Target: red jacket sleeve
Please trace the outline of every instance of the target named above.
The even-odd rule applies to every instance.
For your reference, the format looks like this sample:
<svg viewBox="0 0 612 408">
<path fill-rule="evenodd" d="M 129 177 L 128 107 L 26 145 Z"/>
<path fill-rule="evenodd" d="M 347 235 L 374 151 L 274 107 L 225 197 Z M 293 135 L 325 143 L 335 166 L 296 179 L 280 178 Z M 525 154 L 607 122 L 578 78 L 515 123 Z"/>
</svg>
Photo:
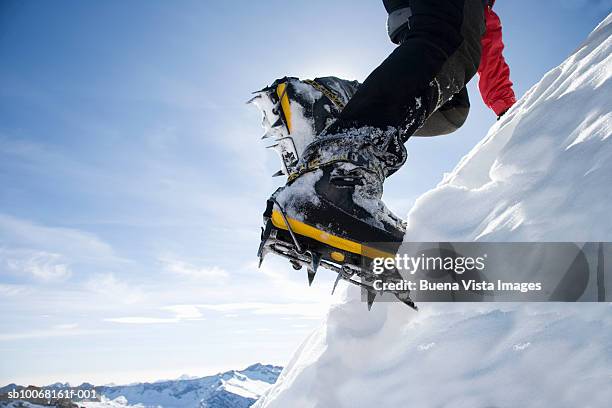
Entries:
<svg viewBox="0 0 612 408">
<path fill-rule="evenodd" d="M 494 11 L 488 6 L 485 11 L 486 23 L 486 30 L 485 34 L 482 38 L 482 56 L 478 72 L 479 74 L 479 88 L 484 102 L 490 108 L 499 116 L 513 106 L 516 101 L 515 95 L 512 88 L 513 84 L 510 79 L 510 70 L 503 56 L 504 45 L 502 39 L 502 28 L 500 19 Z"/>
</svg>

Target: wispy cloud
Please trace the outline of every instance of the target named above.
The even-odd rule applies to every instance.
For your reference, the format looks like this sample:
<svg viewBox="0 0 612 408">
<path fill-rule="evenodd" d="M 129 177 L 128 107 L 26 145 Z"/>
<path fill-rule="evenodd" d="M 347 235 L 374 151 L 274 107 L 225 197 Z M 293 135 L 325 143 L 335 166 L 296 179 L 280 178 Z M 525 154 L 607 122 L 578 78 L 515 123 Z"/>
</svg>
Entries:
<svg viewBox="0 0 612 408">
<path fill-rule="evenodd" d="M 175 305 L 171 306 L 167 306 L 162 309 L 168 310 L 175 313 L 177 319 L 187 319 L 191 320 L 198 319 L 202 318 L 202 313 L 196 305 Z"/>
<path fill-rule="evenodd" d="M 106 243 L 93 234 L 75 229 L 45 226 L 34 222 L 3 214 L 0 214 L 0 241 L 7 242 L 13 247 L 29 248 L 67 256 L 73 259 L 100 260 L 118 259 L 110 245 Z"/>
<path fill-rule="evenodd" d="M 109 318 L 104 319 L 104 321 L 108 322 L 126 324 L 142 325 L 149 324 L 160 324 L 177 323 L 180 321 L 175 318 L 156 318 L 150 317 L 133 316 L 129 317 Z"/>
<path fill-rule="evenodd" d="M 203 320 L 203 316 L 199 309 L 199 307 L 195 305 L 173 305 L 171 306 L 166 306 L 161 308 L 162 310 L 171 312 L 175 315 L 172 317 L 162 317 L 140 316 L 132 316 L 109 318 L 105 318 L 103 321 L 115 323 L 139 325 L 156 324 L 167 324 L 178 323 L 182 321 L 199 320 Z"/>
<path fill-rule="evenodd" d="M 10 297 L 20 295 L 24 293 L 27 289 L 27 287 L 23 285 L 7 284 L 0 284 L 0 297 Z"/>
<path fill-rule="evenodd" d="M 200 308 L 214 311 L 226 314 L 229 313 L 236 314 L 241 313 L 245 314 L 264 315 L 287 316 L 292 316 L 311 319 L 309 318 L 317 319 L 323 317 L 329 308 L 329 304 L 323 303 L 270 303 L 254 302 L 252 303 L 236 303 L 214 304 L 204 304 L 196 305 Z"/>
<path fill-rule="evenodd" d="M 131 285 L 126 282 L 119 279 L 111 273 L 94 276 L 84 284 L 84 288 L 89 291 L 107 298 L 115 302 L 125 304 L 134 304 L 143 301 L 147 296 L 141 288 Z"/>
<path fill-rule="evenodd" d="M 79 324 L 75 323 L 65 323 L 63 324 L 59 324 L 54 326 L 54 329 L 61 330 L 72 330 L 77 328 Z"/>
<path fill-rule="evenodd" d="M 159 259 L 167 272 L 190 278 L 206 280 L 212 282 L 217 282 L 225 280 L 229 277 L 229 274 L 223 269 L 217 266 L 197 266 L 182 260 L 170 257 L 163 257 Z"/>
<path fill-rule="evenodd" d="M 43 338 L 45 339 L 55 337 L 80 336 L 97 335 L 106 332 L 102 330 L 84 329 L 79 329 L 75 326 L 74 328 L 70 327 L 69 328 L 63 327 L 54 327 L 49 329 L 28 331 L 24 332 L 4 333 L 0 333 L 0 341 L 10 341 Z"/>
<path fill-rule="evenodd" d="M 279 316 L 303 319 L 318 319 L 324 316 L 328 309 L 328 305 L 321 303 L 278 303 L 247 302 L 243 303 L 196 304 L 186 305 L 175 305 L 162 307 L 161 310 L 173 313 L 175 316 L 126 316 L 105 318 L 104 321 L 114 323 L 139 325 L 156 324 L 169 324 L 180 323 L 186 321 L 205 320 L 202 310 L 214 313 L 218 313 L 224 317 L 230 317 L 234 318 L 257 315 L 262 316 Z"/>
<path fill-rule="evenodd" d="M 4 272 L 18 275 L 22 277 L 25 275 L 34 279 L 45 282 L 65 279 L 71 275 L 70 267 L 63 256 L 59 254 L 42 251 L 24 250 L 13 250 L 5 248 L 0 248 L 0 273 Z"/>
</svg>

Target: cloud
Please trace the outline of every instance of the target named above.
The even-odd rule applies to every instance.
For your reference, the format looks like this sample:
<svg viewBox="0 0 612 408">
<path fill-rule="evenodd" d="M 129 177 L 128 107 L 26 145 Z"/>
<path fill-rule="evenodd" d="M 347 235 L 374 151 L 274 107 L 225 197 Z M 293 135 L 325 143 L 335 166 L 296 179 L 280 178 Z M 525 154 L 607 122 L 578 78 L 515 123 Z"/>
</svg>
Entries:
<svg viewBox="0 0 612 408">
<path fill-rule="evenodd" d="M 79 324 L 75 323 L 66 323 L 64 324 L 59 324 L 54 326 L 53 328 L 57 330 L 72 330 L 77 328 Z"/>
<path fill-rule="evenodd" d="M 239 312 L 258 315 L 293 316 L 308 319 L 318 319 L 323 317 L 329 308 L 328 304 L 319 302 L 315 303 L 273 303 L 253 302 L 251 303 L 236 303 L 214 304 L 204 304 L 196 305 L 200 308 L 214 311 L 226 314 L 229 313 L 235 314 Z"/>
<path fill-rule="evenodd" d="M 0 274 L 3 268 L 7 272 L 16 274 L 21 276 L 26 275 L 39 281 L 46 281 L 62 280 L 68 278 L 71 274 L 70 267 L 62 255 L 43 251 L 21 250 L 13 250 L 4 248 L 0 248 Z"/>
<path fill-rule="evenodd" d="M 162 309 L 171 311 L 176 314 L 176 319 L 186 319 L 191 320 L 198 319 L 202 318 L 202 314 L 199 309 L 196 305 L 175 305 L 171 306 L 167 306 L 162 308 Z"/>
<path fill-rule="evenodd" d="M 116 278 L 113 274 L 109 273 L 95 276 L 85 283 L 84 288 L 91 292 L 95 293 L 119 303 L 132 304 L 142 302 L 146 297 L 143 291 L 138 287 L 133 286 Z"/>
<path fill-rule="evenodd" d="M 171 312 L 175 315 L 172 317 L 161 317 L 139 316 L 132 316 L 113 318 L 105 318 L 104 321 L 115 323 L 140 325 L 153 324 L 165 324 L 180 323 L 181 321 L 204 320 L 202 314 L 197 305 L 174 305 L 170 306 L 165 306 L 160 309 Z"/>
<path fill-rule="evenodd" d="M 329 307 L 326 303 L 275 303 L 253 302 L 246 302 L 244 303 L 195 304 L 189 305 L 175 305 L 162 307 L 161 310 L 173 312 L 174 316 L 170 317 L 150 316 L 128 316 L 108 318 L 102 319 L 107 322 L 126 324 L 142 325 L 151 324 L 169 324 L 197 320 L 204 320 L 201 310 L 206 310 L 219 313 L 226 317 L 231 316 L 232 318 L 243 317 L 247 315 L 274 316 L 281 316 L 305 319 L 320 319 L 325 315 Z"/>
<path fill-rule="evenodd" d="M 202 267 L 193 265 L 184 261 L 173 258 L 159 258 L 160 262 L 164 265 L 164 268 L 167 272 L 191 278 L 205 280 L 213 282 L 223 281 L 229 278 L 229 274 L 224 270 L 216 266 L 208 267 Z"/>
<path fill-rule="evenodd" d="M 22 285 L 6 284 L 0 284 L 0 297 L 5 297 L 16 296 L 24 293 L 27 289 L 28 288 Z"/>
<path fill-rule="evenodd" d="M 62 255 L 75 260 L 118 260 L 111 247 L 93 234 L 74 229 L 44 226 L 33 222 L 6 215 L 0 213 L 0 241 L 7 242 L 13 247 L 27 248 Z"/>
<path fill-rule="evenodd" d="M 10 333 L 0 333 L 0 341 L 9 341 L 42 338 L 46 339 L 53 337 L 82 336 L 103 334 L 106 332 L 102 330 L 80 329 L 74 328 L 55 327 L 45 330 L 37 330 L 24 332 Z"/>
<path fill-rule="evenodd" d="M 177 323 L 179 320 L 175 318 L 162 318 L 144 317 L 134 316 L 132 317 L 106 318 L 104 321 L 115 323 L 126 324 L 133 324 L 137 325 L 150 324 L 160 324 Z"/>
</svg>

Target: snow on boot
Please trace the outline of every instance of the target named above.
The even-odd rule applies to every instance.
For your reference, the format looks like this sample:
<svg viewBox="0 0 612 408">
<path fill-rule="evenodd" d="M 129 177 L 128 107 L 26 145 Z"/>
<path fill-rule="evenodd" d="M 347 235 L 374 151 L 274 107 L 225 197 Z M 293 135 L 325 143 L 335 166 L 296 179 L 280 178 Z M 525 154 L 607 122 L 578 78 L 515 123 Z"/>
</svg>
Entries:
<svg viewBox="0 0 612 408">
<path fill-rule="evenodd" d="M 277 80 L 271 85 L 259 91 L 255 92 L 255 96 L 248 102 L 259 108 L 263 116 L 262 125 L 265 131 L 262 139 L 271 139 L 274 143 L 268 147 L 273 149 L 279 154 L 282 164 L 282 169 L 274 175 L 287 175 L 293 172 L 304 150 L 313 140 L 316 135 L 320 133 L 331 123 L 335 120 L 348 101 L 356 91 L 359 85 L 358 81 L 350 81 L 332 77 L 317 78 L 313 80 L 302 80 L 292 77 L 286 77 Z"/>
<path fill-rule="evenodd" d="M 338 273 L 338 278 L 347 280 L 366 289 L 369 308 L 375 297 L 373 280 L 400 281 L 401 275 L 387 271 L 385 276 L 374 276 L 371 267 L 372 259 L 382 257 L 394 257 L 405 233 L 405 223 L 391 212 L 381 200 L 384 180 L 405 162 L 407 155 L 398 130 L 394 128 L 352 127 L 348 124 L 340 124 L 336 119 L 343 106 L 357 88 L 358 83 L 329 78 L 316 80 L 317 87 L 295 78 L 283 78 L 258 93 L 253 101 L 263 112 L 265 133 L 264 138 L 273 137 L 284 164 L 282 173 L 288 176 L 287 185 L 278 189 L 268 201 L 259 251 L 260 263 L 268 252 L 272 252 L 289 259 L 295 269 L 306 268 L 311 285 L 318 267 L 323 266 Z M 408 305 L 415 306 L 405 292 L 395 294 Z M 335 129 L 331 134 L 324 129 Z"/>
</svg>

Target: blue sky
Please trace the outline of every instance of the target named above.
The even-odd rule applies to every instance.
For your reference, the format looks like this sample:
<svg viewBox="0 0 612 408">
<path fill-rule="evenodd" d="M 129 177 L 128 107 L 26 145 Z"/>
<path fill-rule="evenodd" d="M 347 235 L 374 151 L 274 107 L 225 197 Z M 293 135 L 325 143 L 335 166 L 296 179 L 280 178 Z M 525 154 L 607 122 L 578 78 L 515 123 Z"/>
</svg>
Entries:
<svg viewBox="0 0 612 408">
<path fill-rule="evenodd" d="M 56 381 L 126 382 L 176 377 L 182 374 L 203 375 L 260 361 L 284 364 L 304 336 L 314 327 L 331 299 L 332 273 L 320 273 L 314 286 L 282 262 L 268 259 L 260 271 L 254 265 L 264 202 L 280 181 L 269 177 L 280 165 L 274 154 L 261 148 L 258 111 L 244 104 L 250 94 L 278 77 L 334 75 L 361 80 L 394 48 L 386 37 L 384 8 L 376 1 L 129 1 L 4 1 L 0 2 L 0 280 L 0 382 L 45 383 Z M 519 96 L 568 56 L 611 9 L 612 1 L 498 0 L 496 8 L 504 23 L 508 59 Z M 473 111 L 465 127 L 449 137 L 410 140 L 408 165 L 387 182 L 385 199 L 398 214 L 405 216 L 415 198 L 435 185 L 486 132 L 495 119 L 470 84 Z"/>
</svg>

